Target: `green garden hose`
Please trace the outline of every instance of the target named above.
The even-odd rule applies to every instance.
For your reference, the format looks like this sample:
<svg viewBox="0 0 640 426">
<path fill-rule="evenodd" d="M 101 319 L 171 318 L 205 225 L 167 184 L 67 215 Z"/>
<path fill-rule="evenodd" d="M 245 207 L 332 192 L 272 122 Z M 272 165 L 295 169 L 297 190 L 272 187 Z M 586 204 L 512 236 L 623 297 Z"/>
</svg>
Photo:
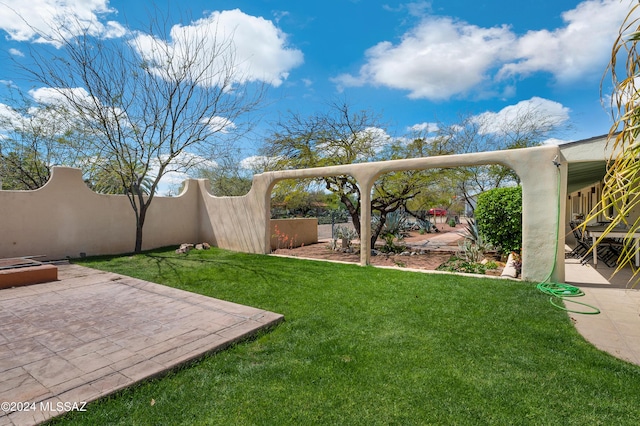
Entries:
<svg viewBox="0 0 640 426">
<path fill-rule="evenodd" d="M 597 314 L 601 313 L 599 309 L 591 305 L 573 300 L 566 299 L 566 298 L 583 296 L 584 292 L 577 287 L 567 284 L 542 282 L 537 285 L 538 290 L 546 294 L 550 295 L 550 303 L 554 306 L 565 311 L 574 313 L 585 314 Z M 563 305 L 567 302 L 574 303 L 592 309 L 589 311 L 582 311 L 570 310 Z M 561 302 L 565 302 L 564 304 L 556 303 L 556 299 Z"/>
<path fill-rule="evenodd" d="M 568 298 L 583 296 L 585 294 L 582 290 L 575 286 L 567 284 L 551 282 L 551 278 L 555 269 L 555 262 L 548 276 L 541 282 L 537 286 L 538 290 L 546 294 L 550 295 L 550 303 L 554 306 L 568 312 L 583 314 L 598 314 L 601 312 L 597 307 L 584 303 L 569 299 Z M 560 164 L 556 160 L 552 161 L 557 168 L 558 175 L 557 183 L 557 213 L 555 247 L 555 252 L 557 255 L 558 249 L 559 230 L 560 218 Z M 568 309 L 565 305 L 567 301 L 591 309 L 587 311 L 580 311 Z"/>
</svg>

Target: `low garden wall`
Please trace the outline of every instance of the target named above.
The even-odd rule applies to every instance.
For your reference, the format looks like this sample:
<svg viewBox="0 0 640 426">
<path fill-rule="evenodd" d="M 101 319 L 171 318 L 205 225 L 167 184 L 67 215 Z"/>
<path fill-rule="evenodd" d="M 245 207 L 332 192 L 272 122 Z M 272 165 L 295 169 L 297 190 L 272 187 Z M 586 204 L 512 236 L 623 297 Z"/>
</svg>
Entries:
<svg viewBox="0 0 640 426">
<path fill-rule="evenodd" d="M 318 242 L 318 222 L 317 218 L 295 218 L 291 219 L 278 219 L 270 221 L 271 239 L 271 250 L 275 250 L 279 248 L 293 248 L 311 244 Z"/>
</svg>

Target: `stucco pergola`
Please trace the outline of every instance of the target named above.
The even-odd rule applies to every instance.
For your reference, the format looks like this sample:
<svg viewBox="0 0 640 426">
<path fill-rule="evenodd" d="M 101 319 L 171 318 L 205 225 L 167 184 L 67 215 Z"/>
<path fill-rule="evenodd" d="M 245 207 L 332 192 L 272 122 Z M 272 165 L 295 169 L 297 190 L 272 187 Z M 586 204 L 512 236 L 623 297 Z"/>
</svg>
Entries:
<svg viewBox="0 0 640 426">
<path fill-rule="evenodd" d="M 251 192 L 255 195 L 262 192 L 264 197 L 261 201 L 264 220 L 263 252 L 267 254 L 270 250 L 269 222 L 270 218 L 270 195 L 275 183 L 285 179 L 298 179 L 342 175 L 351 175 L 357 180 L 361 194 L 361 266 L 370 264 L 371 249 L 370 245 L 371 193 L 374 182 L 381 175 L 389 172 L 495 164 L 500 164 L 511 168 L 517 173 L 521 180 L 523 192 L 523 219 L 522 276 L 523 280 L 540 281 L 548 278 L 561 283 L 564 279 L 564 218 L 566 206 L 566 192 L 567 166 L 557 145 L 510 150 L 365 163 L 306 169 L 269 172 L 255 175 Z"/>
</svg>

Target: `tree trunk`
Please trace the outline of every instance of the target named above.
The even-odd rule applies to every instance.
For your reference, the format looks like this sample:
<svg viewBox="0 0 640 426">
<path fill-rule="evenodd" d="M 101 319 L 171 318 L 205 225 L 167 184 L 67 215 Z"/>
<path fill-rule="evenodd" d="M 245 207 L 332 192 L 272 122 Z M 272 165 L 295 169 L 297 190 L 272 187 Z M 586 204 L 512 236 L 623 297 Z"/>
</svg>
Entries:
<svg viewBox="0 0 640 426">
<path fill-rule="evenodd" d="M 341 201 L 346 207 L 352 219 L 352 222 L 357 233 L 359 238 L 361 237 L 360 220 L 360 214 L 359 203 L 357 206 L 353 204 L 351 200 L 344 194 L 340 194 Z"/>
<path fill-rule="evenodd" d="M 143 233 L 143 228 L 146 216 L 148 204 L 146 203 L 140 206 L 139 213 L 136 217 L 136 236 L 134 253 L 139 253 L 142 251 Z"/>
<path fill-rule="evenodd" d="M 375 229 L 372 230 L 371 237 L 371 246 L 369 246 L 373 249 L 375 247 L 375 243 L 377 240 L 381 232 L 384 227 L 386 220 L 386 212 L 381 212 L 380 218 Z"/>
</svg>

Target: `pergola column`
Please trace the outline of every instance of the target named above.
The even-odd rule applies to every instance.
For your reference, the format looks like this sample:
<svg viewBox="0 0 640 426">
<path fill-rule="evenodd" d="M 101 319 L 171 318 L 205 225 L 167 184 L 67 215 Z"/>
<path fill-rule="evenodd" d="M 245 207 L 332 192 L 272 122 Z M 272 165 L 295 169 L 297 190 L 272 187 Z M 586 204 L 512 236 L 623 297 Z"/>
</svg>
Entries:
<svg viewBox="0 0 640 426">
<path fill-rule="evenodd" d="M 372 214 L 371 209 L 371 193 L 375 179 L 369 176 L 363 176 L 362 179 L 356 177 L 360 188 L 361 198 L 360 206 L 361 210 L 360 215 L 360 265 L 365 266 L 370 264 L 371 250 L 371 218 Z"/>
</svg>

